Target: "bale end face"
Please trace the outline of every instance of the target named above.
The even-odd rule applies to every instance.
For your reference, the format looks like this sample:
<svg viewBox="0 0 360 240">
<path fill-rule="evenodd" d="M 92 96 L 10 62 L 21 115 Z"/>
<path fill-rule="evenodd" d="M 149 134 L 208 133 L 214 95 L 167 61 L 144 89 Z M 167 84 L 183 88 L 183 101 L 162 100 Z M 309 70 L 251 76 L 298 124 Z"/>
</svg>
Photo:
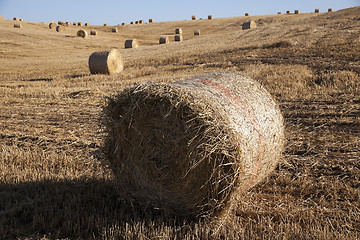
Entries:
<svg viewBox="0 0 360 240">
<path fill-rule="evenodd" d="M 77 32 L 77 37 L 86 38 L 88 35 L 87 31 L 86 31 L 82 29 Z"/>
<path fill-rule="evenodd" d="M 299 10 L 295 10 L 294 13 L 295 14 L 299 14 Z"/>
<path fill-rule="evenodd" d="M 63 25 L 58 25 L 56 28 L 57 33 L 58 32 L 62 32 L 65 31 L 65 27 L 61 26 Z"/>
<path fill-rule="evenodd" d="M 334 9 L 330 8 L 328 10 L 329 14 L 331 12 L 333 12 L 333 10 Z"/>
<path fill-rule="evenodd" d="M 55 29 L 57 26 L 57 24 L 52 22 L 49 24 L 49 28 L 51 29 Z"/>
<path fill-rule="evenodd" d="M 208 20 L 212 20 L 213 18 L 213 16 L 212 15 L 208 15 Z"/>
<path fill-rule="evenodd" d="M 129 39 L 125 41 L 125 48 L 137 48 L 138 46 L 138 41 L 135 39 Z"/>
<path fill-rule="evenodd" d="M 245 13 L 245 16 L 250 16 L 249 13 Z"/>
<path fill-rule="evenodd" d="M 315 13 L 319 13 L 320 12 L 319 9 L 315 9 Z"/>
<path fill-rule="evenodd" d="M 154 19 L 149 19 L 149 23 L 153 23 L 154 21 Z"/>
<path fill-rule="evenodd" d="M 94 35 L 94 36 L 98 35 L 98 32 L 95 30 L 91 30 L 90 33 L 90 35 Z"/>
<path fill-rule="evenodd" d="M 244 76 L 228 73 L 213 73 L 193 77 L 186 80 L 169 84 L 146 82 L 125 90 L 117 96 L 109 100 L 104 110 L 104 119 L 106 138 L 104 145 L 104 156 L 115 177 L 116 186 L 125 199 L 135 199 L 141 206 L 158 208 L 180 216 L 206 216 L 211 217 L 220 215 L 231 210 L 236 203 L 236 198 L 261 181 L 275 168 L 280 158 L 284 142 L 284 132 L 283 119 L 276 103 L 260 84 Z"/>
<path fill-rule="evenodd" d="M 244 30 L 256 28 L 256 22 L 254 21 L 249 21 L 251 22 L 247 22 L 243 23 L 242 28 Z"/>
<path fill-rule="evenodd" d="M 89 68 L 91 73 L 94 74 L 115 74 L 123 71 L 123 60 L 122 56 L 118 50 L 116 49 L 112 49 L 108 51 L 104 51 L 96 52 L 92 53 L 89 58 Z"/>
</svg>

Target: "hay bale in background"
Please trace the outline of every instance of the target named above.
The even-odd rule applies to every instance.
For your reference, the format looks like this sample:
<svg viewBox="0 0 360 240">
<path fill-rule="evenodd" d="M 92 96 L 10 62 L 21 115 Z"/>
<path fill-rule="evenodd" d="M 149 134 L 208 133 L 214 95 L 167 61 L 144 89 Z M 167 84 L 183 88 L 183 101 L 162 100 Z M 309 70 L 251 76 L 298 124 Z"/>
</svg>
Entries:
<svg viewBox="0 0 360 240">
<path fill-rule="evenodd" d="M 114 27 L 113 29 L 112 27 L 112 32 L 115 33 L 119 32 L 118 31 L 118 28 Z"/>
<path fill-rule="evenodd" d="M 159 40 L 159 44 L 168 44 L 169 43 L 169 39 L 168 36 L 161 36 Z"/>
<path fill-rule="evenodd" d="M 77 23 L 75 22 L 73 22 L 73 26 L 77 26 Z"/>
<path fill-rule="evenodd" d="M 59 32 L 63 32 L 65 29 L 66 28 L 61 25 L 59 25 L 56 27 L 56 31 Z"/>
<path fill-rule="evenodd" d="M 15 24 L 14 22 L 14 28 L 22 28 L 22 26 L 20 22 L 16 22 Z"/>
<path fill-rule="evenodd" d="M 196 16 L 194 14 L 192 17 L 192 20 L 196 20 Z"/>
<path fill-rule="evenodd" d="M 328 10 L 329 14 L 331 12 L 333 12 L 333 8 L 329 8 Z"/>
<path fill-rule="evenodd" d="M 295 14 L 299 14 L 299 10 L 295 10 L 294 13 Z"/>
<path fill-rule="evenodd" d="M 139 20 L 139 24 L 143 24 L 144 22 L 144 20 Z"/>
<path fill-rule="evenodd" d="M 125 48 L 137 48 L 139 45 L 137 40 L 135 39 L 129 39 L 125 41 Z"/>
<path fill-rule="evenodd" d="M 284 131 L 283 120 L 280 110 L 270 95 L 259 83 L 240 75 L 232 73 L 212 73 L 169 84 L 146 82 L 125 90 L 117 96 L 109 100 L 104 110 L 106 139 L 104 143 L 104 154 L 106 162 L 114 174 L 117 189 L 125 200 L 136 201 L 140 206 L 160 209 L 179 216 L 212 217 L 225 215 L 238 203 L 237 198 L 249 189 L 264 179 L 276 166 L 280 158 L 284 143 Z"/>
<path fill-rule="evenodd" d="M 80 29 L 77 33 L 77 37 L 86 38 L 88 35 L 87 31 L 86 31 L 82 29 Z"/>
<path fill-rule="evenodd" d="M 21 19 L 19 19 L 20 22 L 21 20 L 21 22 L 25 20 Z"/>
<path fill-rule="evenodd" d="M 155 20 L 151 18 L 150 20 L 149 18 L 149 23 L 153 23 L 154 21 Z"/>
<path fill-rule="evenodd" d="M 0 16 L 0 20 L 3 20 L 4 19 L 3 16 Z"/>
<path fill-rule="evenodd" d="M 279 14 L 283 14 L 280 12 L 276 13 Z"/>
<path fill-rule="evenodd" d="M 90 35 L 96 35 L 94 36 L 98 35 L 98 32 L 95 30 L 91 30 L 90 33 Z"/>
<path fill-rule="evenodd" d="M 319 13 L 319 9 L 315 9 L 315 13 Z"/>
<path fill-rule="evenodd" d="M 19 18 L 18 17 L 14 17 L 13 20 L 15 21 L 19 21 Z"/>
<path fill-rule="evenodd" d="M 94 74 L 114 74 L 123 71 L 123 60 L 122 56 L 118 50 L 116 49 L 112 49 L 108 51 L 104 51 L 96 52 L 92 53 L 89 58 L 89 68 L 91 73 Z"/>
<path fill-rule="evenodd" d="M 212 15 L 208 15 L 208 20 L 212 20 L 213 18 L 213 16 Z"/>
<path fill-rule="evenodd" d="M 286 14 L 291 14 L 291 11 L 287 10 L 289 11 L 286 11 Z"/>
<path fill-rule="evenodd" d="M 135 22 L 130 22 L 131 25 L 135 24 L 133 23 Z"/>
<path fill-rule="evenodd" d="M 126 22 L 125 24 L 124 22 L 120 25 L 125 26 L 126 26 Z"/>
<path fill-rule="evenodd" d="M 175 30 L 175 34 L 182 34 L 182 29 L 180 28 L 176 28 Z"/>
<path fill-rule="evenodd" d="M 198 30 L 194 30 L 194 35 L 200 35 L 200 30 L 196 29 Z"/>
<path fill-rule="evenodd" d="M 245 16 L 249 16 L 249 13 L 245 13 Z"/>
<path fill-rule="evenodd" d="M 251 29 L 256 28 L 256 22 L 254 21 L 248 21 L 250 22 L 246 22 L 242 24 L 242 30 Z"/>
<path fill-rule="evenodd" d="M 66 22 L 66 26 L 71 26 L 72 24 L 70 22 Z"/>
<path fill-rule="evenodd" d="M 90 26 L 90 24 L 89 23 L 85 23 L 85 26 Z"/>
<path fill-rule="evenodd" d="M 64 22 L 62 21 L 58 21 L 58 25 L 63 25 Z"/>
<path fill-rule="evenodd" d="M 174 41 L 183 41 L 183 36 L 179 34 L 178 34 L 174 36 Z"/>
<path fill-rule="evenodd" d="M 139 22 L 140 21 L 135 21 L 135 24 L 138 24 Z"/>
<path fill-rule="evenodd" d="M 108 26 L 108 24 L 104 24 L 103 26 Z"/>
<path fill-rule="evenodd" d="M 79 26 L 83 26 L 83 22 L 78 22 L 77 26 L 78 25 Z"/>
<path fill-rule="evenodd" d="M 55 29 L 57 26 L 57 24 L 52 22 L 49 24 L 49 28 L 51 29 Z"/>
</svg>

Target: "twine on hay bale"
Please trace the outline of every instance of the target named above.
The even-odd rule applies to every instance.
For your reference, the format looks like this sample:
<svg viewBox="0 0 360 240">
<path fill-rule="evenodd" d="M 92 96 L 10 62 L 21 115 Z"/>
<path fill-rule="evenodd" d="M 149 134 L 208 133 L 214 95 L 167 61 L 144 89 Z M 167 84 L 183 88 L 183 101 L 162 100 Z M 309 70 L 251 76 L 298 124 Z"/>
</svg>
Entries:
<svg viewBox="0 0 360 240">
<path fill-rule="evenodd" d="M 98 35 L 98 32 L 95 30 L 91 30 L 90 33 L 90 35 L 96 35 L 94 36 Z"/>
<path fill-rule="evenodd" d="M 105 51 L 95 52 L 90 55 L 89 60 L 89 68 L 91 73 L 94 74 L 114 74 L 123 71 L 123 60 L 122 56 L 118 50 L 116 49 L 110 49 L 112 50 Z"/>
<path fill-rule="evenodd" d="M 180 28 L 176 28 L 175 30 L 175 34 L 182 34 L 182 29 Z"/>
<path fill-rule="evenodd" d="M 178 34 L 174 36 L 174 41 L 183 41 L 183 36 L 179 34 Z"/>
<path fill-rule="evenodd" d="M 125 48 L 137 48 L 139 45 L 137 40 L 135 39 L 129 39 L 125 41 Z"/>
<path fill-rule="evenodd" d="M 16 22 L 15 24 L 14 22 L 14 28 L 22 28 L 22 26 L 20 22 Z"/>
<path fill-rule="evenodd" d="M 59 25 L 56 27 L 56 31 L 59 32 L 63 32 L 65 29 L 66 28 L 61 25 Z"/>
<path fill-rule="evenodd" d="M 242 28 L 242 30 L 251 29 L 256 28 L 256 22 L 254 21 L 251 21 L 243 23 Z"/>
<path fill-rule="evenodd" d="M 118 31 L 118 28 L 114 27 L 113 29 L 112 27 L 112 32 L 115 33 L 119 32 Z"/>
<path fill-rule="evenodd" d="M 169 42 L 169 37 L 167 36 L 161 36 L 159 40 L 159 44 L 168 44 Z"/>
<path fill-rule="evenodd" d="M 88 35 L 87 31 L 86 31 L 82 29 L 80 29 L 77 33 L 77 37 L 86 38 Z"/>
<path fill-rule="evenodd" d="M 200 35 L 200 30 L 194 30 L 194 35 Z"/>
<path fill-rule="evenodd" d="M 125 90 L 108 101 L 104 109 L 104 121 L 106 137 L 104 144 L 104 155 L 107 163 L 113 172 L 117 189 L 125 200 L 134 201 L 144 208 L 151 207 L 180 216 L 220 217 L 225 215 L 237 204 L 237 197 L 264 179 L 276 166 L 280 158 L 284 140 L 283 118 L 277 105 L 266 90 L 258 83 L 246 77 L 232 73 L 212 73 L 194 77 L 190 79 L 170 84 L 145 82 Z"/>
<path fill-rule="evenodd" d="M 52 22 L 49 24 L 49 28 L 52 29 L 56 28 L 57 24 Z"/>
</svg>

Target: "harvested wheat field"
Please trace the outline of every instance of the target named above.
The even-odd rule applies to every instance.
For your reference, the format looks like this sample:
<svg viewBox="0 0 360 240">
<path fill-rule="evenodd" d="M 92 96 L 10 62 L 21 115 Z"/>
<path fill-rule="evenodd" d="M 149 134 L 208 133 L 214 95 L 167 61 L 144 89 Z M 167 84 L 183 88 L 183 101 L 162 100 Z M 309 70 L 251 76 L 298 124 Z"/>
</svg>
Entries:
<svg viewBox="0 0 360 240">
<path fill-rule="evenodd" d="M 79 27 L 69 27 L 61 33 L 49 28 L 49 23 L 22 22 L 22 28 L 16 29 L 12 20 L 0 20 L 0 105 L 0 239 L 360 239 L 360 7 L 327 13 L 276 14 L 260 16 L 216 18 L 210 21 L 191 20 L 120 26 L 118 34 L 113 34 L 110 28 L 92 25 L 98 36 L 89 35 L 86 39 L 75 37 Z M 146 205 L 127 199 L 120 194 L 116 182 L 119 177 L 104 160 L 108 157 L 106 137 L 108 133 L 104 120 L 110 101 L 135 86 L 170 86 L 195 76 L 218 72 L 240 75 L 254 80 L 262 85 L 276 102 L 283 116 L 285 141 L 282 157 L 273 170 L 268 172 L 259 183 L 238 195 L 224 217 L 181 216 L 152 205 Z M 89 58 L 92 53 L 115 49 L 119 50 L 123 59 L 123 71 L 113 75 L 89 74 Z M 140 47 L 125 49 L 124 42 L 128 39 L 137 39 Z M 183 29 L 183 41 L 174 43 L 174 28 Z M 242 23 L 255 20 L 257 28 L 242 31 Z M 167 126 L 154 121 L 153 136 L 162 137 L 156 130 Z M 164 146 L 165 153 L 171 157 L 171 151 L 181 154 L 181 149 Z M 159 45 L 159 36 L 169 36 L 170 43 Z M 162 105 L 156 110 L 167 116 L 165 110 L 176 105 Z M 137 141 L 128 141 L 129 147 L 136 155 Z M 185 116 L 183 111 L 174 111 L 171 116 Z M 229 157 L 232 153 L 224 148 L 220 153 Z M 174 195 L 188 190 L 171 190 Z M 172 132 L 168 130 L 166 137 L 172 140 Z M 123 156 L 133 156 L 122 148 Z M 194 36 L 194 30 L 200 30 L 202 35 Z M 168 126 L 178 125 L 175 118 Z M 191 123 L 192 119 L 183 118 L 187 121 L 178 123 Z M 220 174 L 218 180 L 219 185 L 223 184 Z M 199 192 L 204 191 L 197 181 Z M 185 156 L 191 161 L 191 154 Z M 193 140 L 188 139 L 190 147 Z"/>
</svg>

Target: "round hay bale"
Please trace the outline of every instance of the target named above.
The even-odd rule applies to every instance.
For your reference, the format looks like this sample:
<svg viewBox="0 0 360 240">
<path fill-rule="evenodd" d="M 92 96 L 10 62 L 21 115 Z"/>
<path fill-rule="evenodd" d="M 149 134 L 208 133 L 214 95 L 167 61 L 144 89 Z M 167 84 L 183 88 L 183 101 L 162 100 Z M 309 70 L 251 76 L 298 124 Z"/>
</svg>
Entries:
<svg viewBox="0 0 360 240">
<path fill-rule="evenodd" d="M 14 28 L 22 28 L 22 26 L 20 22 L 16 22 L 15 24 L 14 22 Z"/>
<path fill-rule="evenodd" d="M 295 14 L 299 14 L 299 10 L 295 10 L 294 13 Z"/>
<path fill-rule="evenodd" d="M 161 36 L 159 40 L 159 44 L 168 44 L 169 42 L 169 37 L 167 36 Z"/>
<path fill-rule="evenodd" d="M 183 36 L 179 34 L 178 34 L 174 36 L 174 40 L 177 41 L 183 41 Z"/>
<path fill-rule="evenodd" d="M 135 21 L 135 24 L 138 24 L 139 22 L 140 21 Z"/>
<path fill-rule="evenodd" d="M 98 35 L 98 32 L 95 30 L 91 30 L 90 33 L 90 35 L 96 35 L 94 36 Z"/>
<path fill-rule="evenodd" d="M 58 21 L 58 25 L 63 25 L 64 22 L 62 21 Z"/>
<path fill-rule="evenodd" d="M 135 39 L 129 39 L 125 41 L 125 48 L 138 48 L 139 45 L 137 40 Z"/>
<path fill-rule="evenodd" d="M 319 13 L 320 12 L 319 9 L 315 9 L 315 13 Z"/>
<path fill-rule="evenodd" d="M 51 29 L 55 29 L 57 25 L 56 23 L 51 22 L 49 25 L 50 30 Z"/>
<path fill-rule="evenodd" d="M 118 31 L 118 28 L 114 27 L 113 29 L 112 27 L 112 32 L 115 33 L 119 32 Z"/>
<path fill-rule="evenodd" d="M 200 30 L 196 29 L 198 30 L 194 30 L 194 35 L 200 35 Z"/>
<path fill-rule="evenodd" d="M 291 11 L 287 10 L 289 11 L 286 11 L 286 14 L 291 14 Z"/>
<path fill-rule="evenodd" d="M 254 21 L 251 21 L 243 23 L 242 28 L 242 30 L 251 29 L 256 28 L 256 22 Z"/>
<path fill-rule="evenodd" d="M 123 198 L 137 202 L 140 206 L 157 208 L 181 216 L 201 216 L 208 217 L 223 216 L 235 206 L 240 195 L 264 179 L 276 166 L 281 156 L 284 142 L 284 133 L 283 118 L 277 105 L 268 92 L 258 83 L 246 77 L 232 73 L 212 73 L 169 84 L 146 82 L 125 90 L 114 98 L 110 99 L 104 109 L 104 121 L 106 137 L 104 144 L 104 155 L 107 163 L 114 174 L 116 186 Z"/>
<path fill-rule="evenodd" d="M 25 21 L 23 19 L 19 19 L 19 21 Z"/>
<path fill-rule="evenodd" d="M 71 22 L 66 22 L 66 26 L 71 26 L 72 25 Z"/>
<path fill-rule="evenodd" d="M 208 15 L 208 20 L 212 20 L 213 18 L 213 16 L 212 15 Z"/>
<path fill-rule="evenodd" d="M 192 17 L 192 20 L 196 20 L 196 16 L 194 14 Z"/>
<path fill-rule="evenodd" d="M 86 38 L 88 35 L 87 31 L 86 31 L 82 29 L 80 29 L 77 33 L 77 37 Z"/>
<path fill-rule="evenodd" d="M 77 23 L 75 22 L 73 22 L 73 26 L 77 26 Z"/>
<path fill-rule="evenodd" d="M 89 23 L 85 23 L 85 26 L 90 26 L 90 24 Z"/>
<path fill-rule="evenodd" d="M 279 15 L 283 13 L 279 12 L 276 14 L 280 14 Z"/>
<path fill-rule="evenodd" d="M 126 23 L 124 22 L 123 21 L 122 26 L 126 26 Z"/>
<path fill-rule="evenodd" d="M 56 31 L 59 32 L 63 32 L 65 29 L 66 28 L 61 25 L 59 25 L 56 27 Z"/>
<path fill-rule="evenodd" d="M 150 20 L 149 18 L 149 23 L 153 23 L 154 21 L 155 20 L 151 18 Z"/>
<path fill-rule="evenodd" d="M 333 8 L 329 8 L 328 10 L 329 14 L 331 12 L 333 12 Z"/>
<path fill-rule="evenodd" d="M 180 28 L 176 28 L 175 30 L 175 34 L 182 34 L 182 29 Z"/>
<path fill-rule="evenodd" d="M 143 24 L 144 22 L 144 20 L 139 20 L 139 24 Z"/>
<path fill-rule="evenodd" d="M 135 24 L 133 23 L 135 22 L 130 22 L 131 25 Z"/>
<path fill-rule="evenodd" d="M 83 22 L 78 22 L 77 26 L 78 25 L 79 26 L 83 26 Z"/>
<path fill-rule="evenodd" d="M 249 16 L 249 13 L 245 13 L 245 16 Z"/>
<path fill-rule="evenodd" d="M 15 21 L 19 21 L 19 18 L 18 17 L 14 17 L 13 20 Z"/>
<path fill-rule="evenodd" d="M 103 26 L 108 26 L 108 24 L 104 24 Z"/>
<path fill-rule="evenodd" d="M 90 72 L 93 74 L 114 74 L 123 71 L 123 60 L 122 56 L 118 50 L 116 49 L 112 49 L 108 51 L 93 52 L 89 58 L 89 64 Z"/>
</svg>

